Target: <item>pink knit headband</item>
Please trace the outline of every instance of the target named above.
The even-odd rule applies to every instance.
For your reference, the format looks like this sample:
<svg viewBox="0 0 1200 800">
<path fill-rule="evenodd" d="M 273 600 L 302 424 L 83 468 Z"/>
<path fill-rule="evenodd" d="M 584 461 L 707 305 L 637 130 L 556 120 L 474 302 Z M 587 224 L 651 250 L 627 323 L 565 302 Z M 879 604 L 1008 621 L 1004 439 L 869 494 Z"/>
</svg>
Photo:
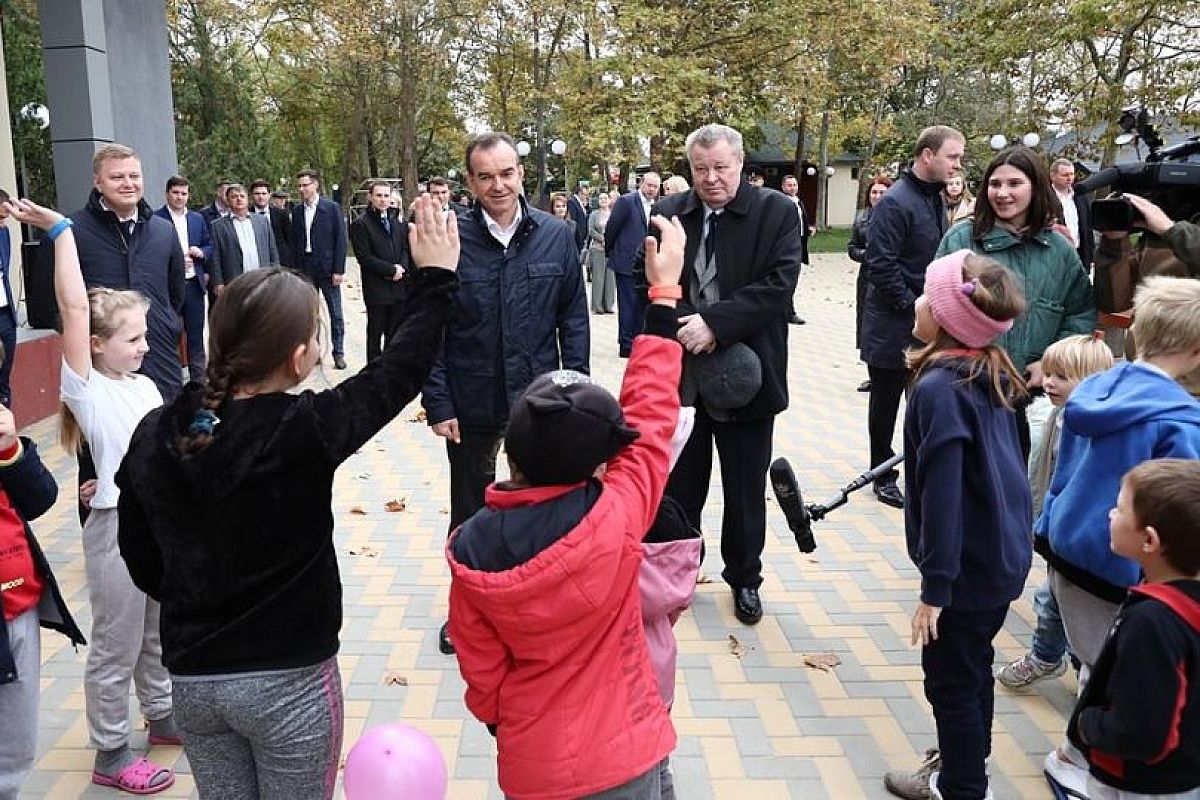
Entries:
<svg viewBox="0 0 1200 800">
<path fill-rule="evenodd" d="M 933 261 L 926 270 L 924 293 L 928 300 L 931 312 L 941 328 L 967 347 L 978 348 L 985 346 L 1012 327 L 1013 320 L 998 321 L 990 317 L 975 304 L 971 297 L 977 285 L 977 281 L 964 281 L 963 265 L 966 258 L 972 254 L 970 250 L 962 249 Z"/>
</svg>

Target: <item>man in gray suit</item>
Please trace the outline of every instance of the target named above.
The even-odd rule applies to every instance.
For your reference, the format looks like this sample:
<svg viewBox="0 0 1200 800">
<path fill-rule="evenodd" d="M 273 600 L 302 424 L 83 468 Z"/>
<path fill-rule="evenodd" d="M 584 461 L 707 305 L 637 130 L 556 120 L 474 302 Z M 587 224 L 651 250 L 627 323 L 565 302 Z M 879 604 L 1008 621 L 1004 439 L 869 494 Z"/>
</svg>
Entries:
<svg viewBox="0 0 1200 800">
<path fill-rule="evenodd" d="M 210 278 L 209 285 L 215 297 L 220 297 L 227 283 L 245 272 L 280 264 L 277 246 L 268 218 L 258 214 L 249 213 L 248 195 L 242 184 L 230 184 L 226 196 L 230 211 L 228 216 L 219 218 L 212 223 L 211 236 L 213 243 L 213 255 L 208 265 Z"/>
</svg>

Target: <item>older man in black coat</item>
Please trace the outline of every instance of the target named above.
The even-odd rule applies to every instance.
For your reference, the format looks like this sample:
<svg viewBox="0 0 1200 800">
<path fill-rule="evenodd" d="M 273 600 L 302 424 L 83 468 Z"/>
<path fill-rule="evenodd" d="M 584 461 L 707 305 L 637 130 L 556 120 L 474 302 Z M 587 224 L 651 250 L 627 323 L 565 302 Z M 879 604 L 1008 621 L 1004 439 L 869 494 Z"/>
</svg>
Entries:
<svg viewBox="0 0 1200 800">
<path fill-rule="evenodd" d="M 695 427 L 670 478 L 666 493 L 681 503 L 692 525 L 699 528 L 710 481 L 714 440 L 720 457 L 724 501 L 721 540 L 724 579 L 733 591 L 735 615 L 745 624 L 757 624 L 763 612 L 759 594 L 766 521 L 765 494 L 775 416 L 787 407 L 787 312 L 799 275 L 801 256 L 800 220 L 793 203 L 774 190 L 756 188 L 741 180 L 743 150 L 741 134 L 728 126 L 711 124 L 694 131 L 685 142 L 693 179 L 693 189 L 667 197 L 655 206 L 655 213 L 680 218 L 688 237 L 682 285 L 679 339 L 685 349 L 684 400 L 695 391 Z M 724 392 L 707 393 L 699 377 L 733 347 L 745 358 L 758 360 L 761 382 L 746 388 L 747 395 L 732 408 Z"/>
</svg>

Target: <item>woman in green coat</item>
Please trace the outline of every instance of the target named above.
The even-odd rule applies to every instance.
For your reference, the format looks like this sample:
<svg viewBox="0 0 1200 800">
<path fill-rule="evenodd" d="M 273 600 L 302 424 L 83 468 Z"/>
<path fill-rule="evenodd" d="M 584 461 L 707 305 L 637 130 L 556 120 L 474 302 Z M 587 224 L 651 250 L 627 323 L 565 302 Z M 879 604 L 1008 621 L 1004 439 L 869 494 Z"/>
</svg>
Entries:
<svg viewBox="0 0 1200 800">
<path fill-rule="evenodd" d="M 1074 248 L 1062 235 L 1051 228 L 1057 215 L 1057 205 L 1044 161 L 1030 148 L 1015 146 L 1000 152 L 986 168 L 973 219 L 958 223 L 947 232 L 937 250 L 937 257 L 965 248 L 997 260 L 1013 272 L 1027 299 L 1027 311 L 1014 321 L 1013 327 L 995 342 L 1004 348 L 1018 369 L 1024 369 L 1030 389 L 1039 389 L 1042 382 L 1041 357 L 1051 343 L 1071 335 L 1093 332 L 1097 318 L 1091 284 Z M 1029 429 L 1021 408 L 1018 428 L 1026 457 L 1029 452 Z"/>
</svg>

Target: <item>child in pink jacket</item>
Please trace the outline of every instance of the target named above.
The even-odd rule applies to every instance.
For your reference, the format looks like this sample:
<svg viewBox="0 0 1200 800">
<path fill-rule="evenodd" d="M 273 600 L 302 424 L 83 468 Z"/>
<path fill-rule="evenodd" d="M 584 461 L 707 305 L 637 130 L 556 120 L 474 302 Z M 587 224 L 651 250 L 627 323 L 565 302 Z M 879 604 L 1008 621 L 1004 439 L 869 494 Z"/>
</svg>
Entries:
<svg viewBox="0 0 1200 800">
<path fill-rule="evenodd" d="M 643 540 L 643 557 L 639 574 L 639 587 L 647 651 L 664 704 L 669 711 L 674 701 L 677 645 L 672 629 L 675 623 L 692 602 L 699 573 L 702 554 L 701 534 L 688 523 L 684 509 L 673 499 L 664 495 L 654 523 Z M 672 439 L 671 464 L 672 468 L 690 434 L 694 417 L 694 408 L 681 408 L 676 431 Z M 660 775 L 662 800 L 674 800 L 673 780 L 668 761 L 663 761 Z"/>
</svg>

